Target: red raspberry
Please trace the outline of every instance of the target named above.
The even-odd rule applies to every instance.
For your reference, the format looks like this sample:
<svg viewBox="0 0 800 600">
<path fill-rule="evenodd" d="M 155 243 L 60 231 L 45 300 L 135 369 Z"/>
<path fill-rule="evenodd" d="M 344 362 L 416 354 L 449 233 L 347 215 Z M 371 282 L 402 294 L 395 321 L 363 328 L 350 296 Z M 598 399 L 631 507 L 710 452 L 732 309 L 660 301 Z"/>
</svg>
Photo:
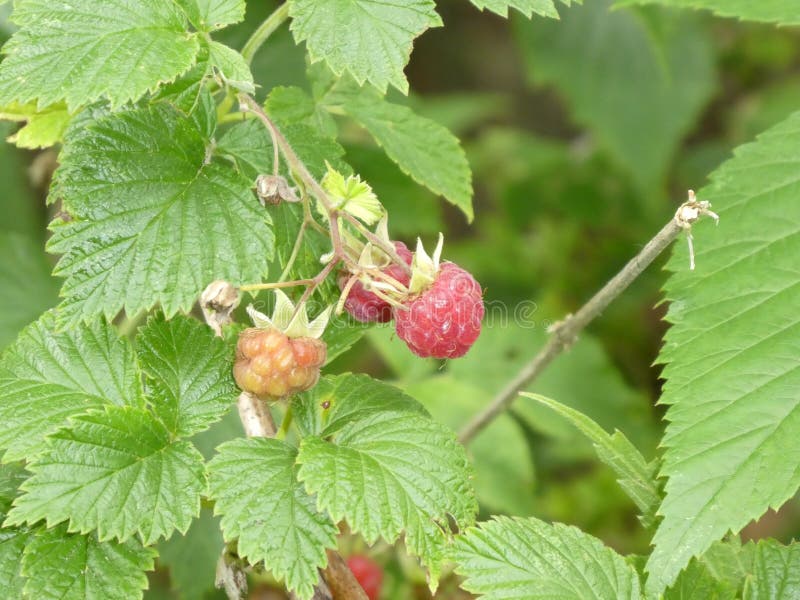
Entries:
<svg viewBox="0 0 800 600">
<path fill-rule="evenodd" d="M 441 266 L 433 283 L 421 293 L 404 303 L 405 309 L 395 309 L 396 330 L 399 337 L 405 341 L 411 351 L 419 357 L 452 358 L 463 356 L 479 336 L 484 310 L 481 287 L 470 273 L 453 263 L 445 262 Z"/>
<path fill-rule="evenodd" d="M 320 340 L 308 337 L 291 338 L 276 329 L 249 328 L 243 331 L 239 336 L 233 373 L 237 384 L 241 389 L 263 398 L 278 399 L 293 395 L 313 387 L 319 379 L 320 369 L 326 358 L 326 344 Z"/>
<path fill-rule="evenodd" d="M 353 555 L 348 558 L 347 563 L 354 576 L 370 600 L 377 600 L 380 594 L 383 577 L 383 570 L 380 565 L 368 557 L 363 555 Z"/>
<path fill-rule="evenodd" d="M 357 280 L 352 287 L 345 302 L 345 310 L 357 320 L 363 322 L 375 322 L 384 323 L 392 320 L 392 308 L 389 303 L 367 290 L 361 282 Z M 400 265 L 393 263 L 381 270 L 381 272 L 393 278 L 402 284 L 407 286 L 410 280 L 409 276 Z M 397 254 L 410 266 L 413 255 L 404 243 L 395 240 L 394 244 Z M 345 274 L 340 277 L 338 282 L 340 289 L 344 289 L 350 274 Z"/>
</svg>

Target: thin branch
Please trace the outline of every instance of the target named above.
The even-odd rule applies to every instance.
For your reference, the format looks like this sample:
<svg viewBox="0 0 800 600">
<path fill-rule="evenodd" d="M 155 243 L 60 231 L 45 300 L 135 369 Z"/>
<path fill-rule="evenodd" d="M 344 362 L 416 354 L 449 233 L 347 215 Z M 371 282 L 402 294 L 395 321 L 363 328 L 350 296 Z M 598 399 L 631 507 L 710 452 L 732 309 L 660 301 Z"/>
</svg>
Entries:
<svg viewBox="0 0 800 600">
<path fill-rule="evenodd" d="M 579 333 L 634 281 L 656 257 L 664 251 L 686 227 L 677 220 L 680 209 L 674 218 L 615 276 L 573 315 L 569 315 L 563 320 L 551 328 L 551 336 L 545 345 L 493 399 L 487 407 L 470 421 L 459 433 L 459 440 L 466 445 L 498 416 L 508 408 L 522 390 L 535 380 L 545 368 L 562 352 L 573 344 Z"/>
<path fill-rule="evenodd" d="M 286 2 L 274 10 L 253 33 L 242 48 L 241 53 L 248 65 L 250 65 L 256 53 L 277 28 L 289 17 L 289 3 Z"/>
</svg>

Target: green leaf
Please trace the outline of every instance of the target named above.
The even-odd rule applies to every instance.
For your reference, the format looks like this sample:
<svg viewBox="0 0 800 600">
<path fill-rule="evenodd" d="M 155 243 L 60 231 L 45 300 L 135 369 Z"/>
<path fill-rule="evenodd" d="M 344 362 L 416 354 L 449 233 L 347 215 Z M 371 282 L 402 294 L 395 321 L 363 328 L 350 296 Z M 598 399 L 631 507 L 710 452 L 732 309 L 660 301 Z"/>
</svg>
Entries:
<svg viewBox="0 0 800 600">
<path fill-rule="evenodd" d="M 660 184 L 678 144 L 692 125 L 714 89 L 713 57 L 709 41 L 693 20 L 684 15 L 658 14 L 658 29 L 653 22 L 627 10 L 607 11 L 612 0 L 594 0 L 583 5 L 561 10 L 561 22 L 544 20 L 516 21 L 518 38 L 528 66 L 528 78 L 538 85 L 551 84 L 563 94 L 577 122 L 588 127 L 596 137 L 599 144 L 631 172 L 639 186 L 651 193 L 651 187 Z"/>
<path fill-rule="evenodd" d="M 292 19 L 291 28 L 297 43 L 305 41 L 312 64 L 323 59 L 337 76 L 349 72 L 360 85 L 367 81 L 385 93 L 389 84 L 406 94 L 408 90 L 408 83 L 403 72 L 411 53 L 413 40 L 428 28 L 439 26 L 443 23 L 436 12 L 434 0 L 289 0 L 289 14 Z"/>
<path fill-rule="evenodd" d="M 293 402 L 293 409 L 295 422 L 304 436 L 311 435 L 326 437 L 335 434 L 349 423 L 369 418 L 385 411 L 404 412 L 412 416 L 428 416 L 425 408 L 415 400 L 395 387 L 362 374 L 344 374 L 323 377 L 314 388 L 303 394 Z"/>
<path fill-rule="evenodd" d="M 313 98 L 301 88 L 279 86 L 272 89 L 265 103 L 265 110 L 275 120 L 283 124 L 303 124 L 313 127 L 324 136 L 335 139 L 337 135 L 337 127 L 333 117 L 323 109 L 318 108 Z"/>
<path fill-rule="evenodd" d="M 491 521 L 482 523 L 458 538 L 452 553 L 453 560 L 457 563 L 456 572 L 467 578 L 462 587 L 468 591 L 481 594 L 482 600 L 527 600 L 533 598 L 552 598 L 582 600 L 589 598 L 600 600 L 640 600 L 640 587 L 637 573 L 624 559 L 597 539 L 575 528 L 558 523 L 551 525 L 533 518 L 526 519 L 496 517 Z"/>
<path fill-rule="evenodd" d="M 273 236 L 267 215 L 251 192 L 252 181 L 206 155 L 210 141 L 173 107 L 161 103 L 152 108 L 105 116 L 67 137 L 57 173 L 54 194 L 63 199 L 72 219 L 54 221 L 49 250 L 63 254 L 55 272 L 67 277 L 61 294 L 66 297 L 61 305 L 64 319 L 73 322 L 101 313 L 110 318 L 123 308 L 131 315 L 160 303 L 168 317 L 179 310 L 188 311 L 204 288 L 213 280 L 226 279 L 235 285 L 262 279 L 273 250 Z"/>
<path fill-rule="evenodd" d="M 760 0 L 756 2 L 749 0 L 616 0 L 616 6 L 627 6 L 637 4 L 662 4 L 677 8 L 684 8 L 707 9 L 718 15 L 728 17 L 737 17 L 742 20 L 769 22 L 790 25 L 800 24 L 800 6 L 793 2 L 784 0 Z"/>
<path fill-rule="evenodd" d="M 24 590 L 27 597 L 48 600 L 128 600 L 142 597 L 142 592 L 148 585 L 145 571 L 152 570 L 156 551 L 144 547 L 136 540 L 120 543 L 114 541 L 98 542 L 94 535 L 68 534 L 66 524 L 53 529 L 43 530 L 32 536 L 26 547 L 22 560 L 22 570 L 27 579 Z"/>
<path fill-rule="evenodd" d="M 237 23 L 243 20 L 245 15 L 245 0 L 177 0 L 178 4 L 183 7 L 190 21 L 198 30 L 207 32 L 223 28 L 229 25 Z"/>
<path fill-rule="evenodd" d="M 16 1 L 12 19 L 20 28 L 2 48 L 6 58 L 0 65 L 0 105 L 16 101 L 24 103 L 36 99 L 40 109 L 63 100 L 70 111 L 101 98 L 108 99 L 113 109 L 140 97 L 163 82 L 171 81 L 194 63 L 199 47 L 196 35 L 187 33 L 184 14 L 174 3 L 161 0 L 108 0 L 99 5 L 95 0 L 50 1 L 36 0 Z"/>
<path fill-rule="evenodd" d="M 0 465 L 0 518 L 5 518 L 14 498 L 17 496 L 19 487 L 28 477 L 28 473 L 25 470 L 22 462 Z"/>
<path fill-rule="evenodd" d="M 457 138 L 445 128 L 432 120 L 419 116 L 408 107 L 386 101 L 376 92 L 368 87 L 358 88 L 351 80 L 345 79 L 336 83 L 320 101 L 326 108 L 335 112 L 344 112 L 365 128 L 398 166 L 416 181 L 445 198 L 463 211 L 469 221 L 473 219 L 471 171 L 464 152 Z"/>
<path fill-rule="evenodd" d="M 621 487 L 634 502 L 641 512 L 641 520 L 644 527 L 649 528 L 655 524 L 655 514 L 661 499 L 657 481 L 657 462 L 648 463 L 639 451 L 622 432 L 616 430 L 610 435 L 590 418 L 578 411 L 556 401 L 541 395 L 522 392 L 521 395 L 543 404 L 563 417 L 580 430 L 593 444 L 599 459 L 614 470 Z"/>
<path fill-rule="evenodd" d="M 56 304 L 58 297 L 58 281 L 50 276 L 51 268 L 46 258 L 43 241 L 14 232 L 0 232 L 0 315 L 0 350 L 12 342 L 20 330 L 34 320 L 46 310 Z"/>
<path fill-rule="evenodd" d="M 148 376 L 148 394 L 156 412 L 169 431 L 176 435 L 185 437 L 206 429 L 224 415 L 235 401 L 238 391 L 231 376 L 232 350 L 206 326 L 195 319 L 180 316 L 168 321 L 159 318 L 151 319 L 136 338 L 139 361 L 142 369 Z"/>
<path fill-rule="evenodd" d="M 22 148 L 31 149 L 45 148 L 54 145 L 62 140 L 71 116 L 63 104 L 56 104 L 40 111 L 33 103 L 22 105 L 15 103 L 0 108 L 0 119 L 6 119 L 14 121 L 26 121 L 25 125 L 6 140 Z"/>
<path fill-rule="evenodd" d="M 508 17 L 510 8 L 514 8 L 530 19 L 534 13 L 543 16 L 558 19 L 559 15 L 553 0 L 470 0 L 475 6 L 481 10 L 487 9 L 503 17 Z M 560 0 L 560 1 L 569 7 L 570 0 Z M 582 1 L 576 0 L 576 4 Z"/>
<path fill-rule="evenodd" d="M 23 598 L 22 592 L 25 580 L 20 571 L 20 566 L 24 549 L 31 535 L 26 529 L 0 527 L 0 582 L 3 582 L 3 591 L 6 598 Z"/>
<path fill-rule="evenodd" d="M 705 565 L 697 560 L 693 560 L 686 569 L 682 571 L 675 583 L 663 594 L 663 600 L 735 600 L 737 596 L 737 588 L 715 578 Z"/>
<path fill-rule="evenodd" d="M 774 540 L 761 540 L 756 547 L 753 566 L 753 576 L 747 581 L 743 596 L 744 600 L 790 600 L 800 597 L 800 544 L 796 543 L 784 546 Z"/>
<path fill-rule="evenodd" d="M 227 541 L 238 539 L 238 553 L 252 564 L 263 560 L 266 568 L 276 577 L 284 581 L 287 587 L 307 600 L 312 596 L 314 584 L 318 581 L 317 569 L 327 564 L 325 549 L 335 547 L 338 530 L 328 516 L 317 512 L 314 498 L 308 495 L 297 480 L 295 462 L 297 450 L 280 440 L 255 438 L 228 442 L 218 448 L 219 453 L 209 464 L 211 496 L 215 499 L 215 514 L 222 514 L 222 528 Z"/>
<path fill-rule="evenodd" d="M 127 340 L 120 338 L 114 328 L 103 322 L 64 331 L 56 331 L 54 313 L 48 312 L 21 333 L 16 343 L 3 354 L 0 363 L 0 419 L 3 423 L 0 433 L 0 447 L 5 449 L 4 461 L 33 457 L 44 449 L 44 437 L 65 424 L 68 418 L 107 404 L 138 407 L 143 405 L 139 376 L 134 367 L 133 350 Z"/>
<path fill-rule="evenodd" d="M 202 600 L 207 593 L 214 589 L 216 566 L 224 545 L 218 518 L 213 517 L 210 511 L 203 509 L 198 519 L 194 520 L 185 535 L 174 534 L 170 539 L 159 544 L 159 563 L 168 567 L 173 590 L 175 590 L 183 600 Z"/>
<path fill-rule="evenodd" d="M 671 323 L 658 361 L 666 365 L 662 375 L 666 380 L 660 402 L 668 405 L 662 475 L 668 478 L 659 514 L 664 517 L 654 538 L 655 549 L 648 563 L 650 591 L 658 592 L 671 583 L 691 557 L 702 553 L 729 530 L 736 532 L 770 508 L 778 507 L 795 494 L 800 484 L 800 474 L 794 466 L 800 459 L 800 366 L 798 362 L 800 331 L 796 300 L 800 277 L 795 258 L 800 252 L 800 225 L 797 219 L 797 168 L 800 164 L 800 112 L 759 136 L 756 142 L 737 148 L 735 155 L 711 176 L 712 184 L 698 194 L 702 200 L 710 201 L 721 216 L 719 227 L 704 221 L 693 227 L 698 269 L 689 271 L 686 244 L 678 244 L 668 267 L 672 274 L 664 287 L 670 304 L 667 320 Z"/>
<path fill-rule="evenodd" d="M 405 546 L 428 567 L 432 586 L 436 585 L 449 536 L 449 518 L 461 529 L 472 524 L 477 507 L 470 481 L 471 471 L 464 449 L 456 441 L 453 432 L 427 417 L 411 413 L 385 410 L 363 418 L 354 419 L 339 429 L 332 442 L 317 436 L 303 437 L 297 461 L 300 466 L 298 476 L 311 494 L 316 494 L 318 506 L 329 513 L 335 523 L 345 519 L 353 532 L 361 534 L 370 545 L 381 537 L 391 544 L 404 532 Z"/>
<path fill-rule="evenodd" d="M 48 527 L 69 519 L 69 531 L 85 533 L 96 529 L 100 542 L 115 538 L 124 542 L 137 532 L 144 544 L 151 544 L 163 536 L 167 537 L 176 529 L 184 533 L 200 508 L 200 495 L 206 491 L 206 479 L 202 455 L 187 441 L 174 441 L 168 430 L 148 412 L 139 408 L 106 406 L 104 411 L 94 411 L 73 418 L 69 427 L 50 435 L 47 452 L 28 464 L 28 469 L 34 474 L 20 487 L 25 493 L 17 498 L 6 520 L 6 525 L 31 524 L 45 518 Z"/>
<path fill-rule="evenodd" d="M 221 43 L 213 41 L 209 43 L 209 63 L 220 75 L 223 81 L 233 88 L 251 94 L 255 94 L 255 87 L 252 73 L 246 62 L 240 53 Z"/>
</svg>

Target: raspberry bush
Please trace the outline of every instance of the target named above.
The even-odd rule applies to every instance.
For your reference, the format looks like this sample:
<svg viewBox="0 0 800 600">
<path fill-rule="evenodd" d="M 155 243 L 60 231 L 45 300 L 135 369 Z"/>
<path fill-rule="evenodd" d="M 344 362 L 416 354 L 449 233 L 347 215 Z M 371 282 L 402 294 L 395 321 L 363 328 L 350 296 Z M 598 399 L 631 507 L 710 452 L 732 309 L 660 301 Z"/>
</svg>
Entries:
<svg viewBox="0 0 800 600">
<path fill-rule="evenodd" d="M 0 115 L 3 218 L 0 224 L 0 588 L 4 599 L 297 598 L 304 600 L 601 598 L 610 599 L 800 598 L 795 496 L 800 486 L 800 352 L 797 301 L 800 216 L 797 199 L 798 96 L 792 76 L 800 13 L 794 1 L 655 0 L 462 0 L 288 0 L 284 3 L 237 0 L 0 0 Z M 663 281 L 644 269 L 678 238 Z M 471 93 L 417 94 L 437 86 L 451 77 Z M 707 175 L 710 182 L 681 203 L 671 196 Z M 473 91 L 483 81 L 514 96 Z M 706 9 L 714 17 L 657 5 Z M 660 285 L 668 308 L 658 314 Z M 772 521 L 761 516 L 786 504 Z"/>
</svg>

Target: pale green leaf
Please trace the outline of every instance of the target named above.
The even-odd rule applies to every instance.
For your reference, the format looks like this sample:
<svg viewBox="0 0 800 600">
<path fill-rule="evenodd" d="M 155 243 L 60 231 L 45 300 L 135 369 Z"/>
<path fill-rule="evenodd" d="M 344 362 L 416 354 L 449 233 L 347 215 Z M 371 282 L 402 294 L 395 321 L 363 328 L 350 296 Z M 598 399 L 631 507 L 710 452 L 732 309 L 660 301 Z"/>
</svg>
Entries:
<svg viewBox="0 0 800 600">
<path fill-rule="evenodd" d="M 528 519 L 496 517 L 491 521 L 482 523 L 458 538 L 451 554 L 457 565 L 455 571 L 467 579 L 462 585 L 465 590 L 481 594 L 482 600 L 527 600 L 538 599 L 585 600 L 590 598 L 600 600 L 640 600 L 640 584 L 635 570 L 624 559 L 597 539 L 575 528 L 558 523 L 551 525 L 533 518 Z"/>
<path fill-rule="evenodd" d="M 6 449 L 3 461 L 32 457 L 44 449 L 43 437 L 66 424 L 68 418 L 109 403 L 120 406 L 142 406 L 140 378 L 134 367 L 134 353 L 128 341 L 120 337 L 112 327 L 102 322 L 69 330 L 57 331 L 53 312 L 48 312 L 22 332 L 16 342 L 2 356 L 0 363 L 0 420 L 4 424 L 0 431 L 0 448 Z"/>
<path fill-rule="evenodd" d="M 222 527 L 226 541 L 237 540 L 238 553 L 252 564 L 263 560 L 266 569 L 306 600 L 310 598 L 318 578 L 317 568 L 327 565 L 326 548 L 335 548 L 338 530 L 328 516 L 317 512 L 314 498 L 308 495 L 297 480 L 295 462 L 297 450 L 279 440 L 256 438 L 229 442 L 219 447 L 219 453 L 209 464 L 211 495 L 215 501 L 215 513 L 222 515 Z"/>
<path fill-rule="evenodd" d="M 0 104 L 37 100 L 39 108 L 64 100 L 71 111 L 94 100 L 106 97 L 114 108 L 136 99 L 163 82 L 171 80 L 193 65 L 199 46 L 196 35 L 187 33 L 185 15 L 173 2 L 160 0 L 107 0 L 99 4 L 94 0 L 21 0 L 16 2 L 12 19 L 20 28 L 2 48 L 6 58 L 0 65 Z"/>
<path fill-rule="evenodd" d="M 289 13 L 292 19 L 291 28 L 297 43 L 305 41 L 312 62 L 324 60 L 337 76 L 348 72 L 362 85 L 366 80 L 385 93 L 389 84 L 407 94 L 408 83 L 403 72 L 411 53 L 413 40 L 428 28 L 442 25 L 433 0 L 289 0 Z"/>
<path fill-rule="evenodd" d="M 800 597 L 800 544 L 795 543 L 785 546 L 774 540 L 763 540 L 757 544 L 754 557 L 752 578 L 747 581 L 743 596 L 744 600 L 795 600 Z"/>
<path fill-rule="evenodd" d="M 592 0 L 584 5 L 561 10 L 561 22 L 538 19 L 529 22 L 517 19 L 517 33 L 532 83 L 553 85 L 563 94 L 577 122 L 589 128 L 599 143 L 632 173 L 636 182 L 651 194 L 651 186 L 660 184 L 678 144 L 692 125 L 714 89 L 713 57 L 709 40 L 688 14 L 658 14 L 658 30 L 648 20 L 628 10 L 608 11 L 612 0 Z"/>
<path fill-rule="evenodd" d="M 209 43 L 209 63 L 217 72 L 223 81 L 233 88 L 251 94 L 255 94 L 255 87 L 252 73 L 246 62 L 240 53 L 221 43 L 213 41 Z"/>
<path fill-rule="evenodd" d="M 658 361 L 665 363 L 662 403 L 668 405 L 662 475 L 668 478 L 659 514 L 664 517 L 654 538 L 655 549 L 648 563 L 650 591 L 658 592 L 671 583 L 692 556 L 698 556 L 729 530 L 736 532 L 770 508 L 777 508 L 794 495 L 800 485 L 800 473 L 795 466 L 800 460 L 800 363 L 800 322 L 796 306 L 800 275 L 796 258 L 800 253 L 800 221 L 797 210 L 798 183 L 796 170 L 800 165 L 800 112 L 760 136 L 757 142 L 743 146 L 711 176 L 712 183 L 698 195 L 713 204 L 721 218 L 718 228 L 705 220 L 694 227 L 697 269 L 689 271 L 686 244 L 678 244 L 668 268 L 673 272 L 665 286 L 667 300 L 671 302 L 667 318 L 671 325 Z"/>
<path fill-rule="evenodd" d="M 386 411 L 426 417 L 427 413 L 422 405 L 396 387 L 361 374 L 344 374 L 323 377 L 314 388 L 303 394 L 293 402 L 294 418 L 303 435 L 318 435 L 322 437 L 332 436 L 349 423 L 368 418 Z"/>
<path fill-rule="evenodd" d="M 558 19 L 559 17 L 554 0 L 470 0 L 475 6 L 481 10 L 487 9 L 503 17 L 508 17 L 510 8 L 514 8 L 527 17 L 531 18 L 533 14 Z M 571 0 L 559 0 L 564 4 L 569 5 Z M 577 4 L 582 0 L 576 0 Z"/>
<path fill-rule="evenodd" d="M 141 369 L 148 377 L 148 394 L 156 412 L 169 431 L 179 436 L 188 436 L 206 429 L 225 414 L 235 401 L 238 391 L 232 379 L 231 368 L 233 357 L 232 350 L 205 325 L 191 318 L 179 316 L 169 321 L 158 318 L 152 319 L 139 333 L 136 340 Z"/>
<path fill-rule="evenodd" d="M 315 436 L 307 436 L 302 441 L 297 461 L 300 466 L 298 477 L 317 498 L 318 506 L 329 513 L 335 522 L 345 519 L 353 532 L 360 533 L 370 545 L 380 537 L 393 544 L 403 532 L 406 547 L 429 569 L 431 585 L 435 587 L 450 534 L 449 518 L 460 530 L 473 523 L 477 505 L 470 481 L 471 471 L 464 449 L 456 441 L 453 432 L 427 417 L 411 413 L 386 410 L 366 417 L 352 420 L 338 430 L 331 441 Z"/>
<path fill-rule="evenodd" d="M 190 21 L 200 31 L 210 31 L 222 28 L 239 22 L 244 19 L 246 5 L 245 0 L 177 0 L 178 4 L 183 7 Z"/>
<path fill-rule="evenodd" d="M 11 105 L 0 107 L 0 119 L 27 122 L 24 126 L 19 129 L 12 135 L 7 138 L 8 142 L 13 143 L 19 147 L 29 149 L 35 149 L 49 147 L 61 141 L 71 118 L 70 114 L 62 103 L 57 104 L 38 111 L 34 103 L 21 105 L 13 102 Z"/>
<path fill-rule="evenodd" d="M 408 107 L 386 101 L 375 91 L 367 87 L 359 88 L 349 78 L 342 79 L 319 100 L 323 105 L 336 112 L 344 112 L 365 128 L 386 153 L 402 170 L 416 181 L 445 198 L 463 211 L 469 221 L 473 219 L 472 196 L 472 175 L 464 152 L 457 138 L 445 128 L 432 120 L 419 116 Z"/>
<path fill-rule="evenodd" d="M 574 409 L 542 395 L 522 392 L 522 395 L 543 404 L 563 417 L 580 430 L 593 444 L 600 460 L 614 471 L 622 488 L 638 507 L 641 514 L 640 518 L 644 527 L 648 528 L 655 524 L 655 514 L 661 499 L 657 480 L 657 464 L 653 462 L 648 463 L 639 451 L 621 431 L 615 430 L 613 434 L 609 434 L 589 417 Z"/>
<path fill-rule="evenodd" d="M 184 532 L 200 510 L 200 495 L 206 492 L 206 479 L 202 455 L 187 441 L 173 441 L 169 431 L 150 413 L 140 408 L 106 406 L 104 411 L 95 411 L 73 418 L 69 427 L 49 435 L 48 450 L 27 466 L 33 475 L 20 487 L 25 493 L 17 498 L 6 520 L 6 525 L 33 523 L 45 518 L 48 527 L 69 519 L 69 530 L 81 533 L 97 530 L 98 539 L 105 541 L 114 538 L 124 542 L 137 533 L 145 544 L 150 544 L 162 537 L 168 537 L 175 529 Z"/>
<path fill-rule="evenodd" d="M 130 600 L 142 597 L 142 592 L 148 585 L 145 571 L 153 569 L 154 550 L 143 547 L 137 539 L 122 543 L 114 541 L 98 542 L 94 534 L 88 535 L 68 534 L 66 524 L 55 528 L 38 532 L 29 539 L 22 560 L 22 571 L 27 579 L 24 590 L 27 597 L 45 600 Z"/>
<path fill-rule="evenodd" d="M 58 297 L 58 280 L 50 276 L 51 267 L 48 263 L 44 250 L 44 242 L 29 236 L 13 232 L 0 232 L 0 316 L 0 350 L 13 341 L 20 330 L 34 320 L 43 312 L 57 303 Z"/>
<path fill-rule="evenodd" d="M 800 5 L 791 0 L 641 0 L 616 0 L 616 6 L 626 6 L 636 4 L 661 4 L 676 8 L 708 9 L 718 15 L 728 17 L 737 17 L 742 20 L 778 23 L 788 25 L 800 24 Z"/>
<path fill-rule="evenodd" d="M 72 323 L 100 313 L 112 318 L 122 307 L 131 315 L 160 303 L 167 316 L 190 309 L 204 288 L 213 280 L 224 279 L 236 284 L 261 280 L 273 251 L 273 237 L 268 214 L 259 204 L 252 191 L 252 181 L 219 162 L 209 159 L 209 141 L 180 112 L 165 103 L 155 107 L 106 116 L 69 135 L 62 153 L 53 194 L 61 198 L 72 219 L 55 221 L 49 250 L 62 254 L 56 272 L 67 277 L 63 289 L 62 318 Z"/>
</svg>

